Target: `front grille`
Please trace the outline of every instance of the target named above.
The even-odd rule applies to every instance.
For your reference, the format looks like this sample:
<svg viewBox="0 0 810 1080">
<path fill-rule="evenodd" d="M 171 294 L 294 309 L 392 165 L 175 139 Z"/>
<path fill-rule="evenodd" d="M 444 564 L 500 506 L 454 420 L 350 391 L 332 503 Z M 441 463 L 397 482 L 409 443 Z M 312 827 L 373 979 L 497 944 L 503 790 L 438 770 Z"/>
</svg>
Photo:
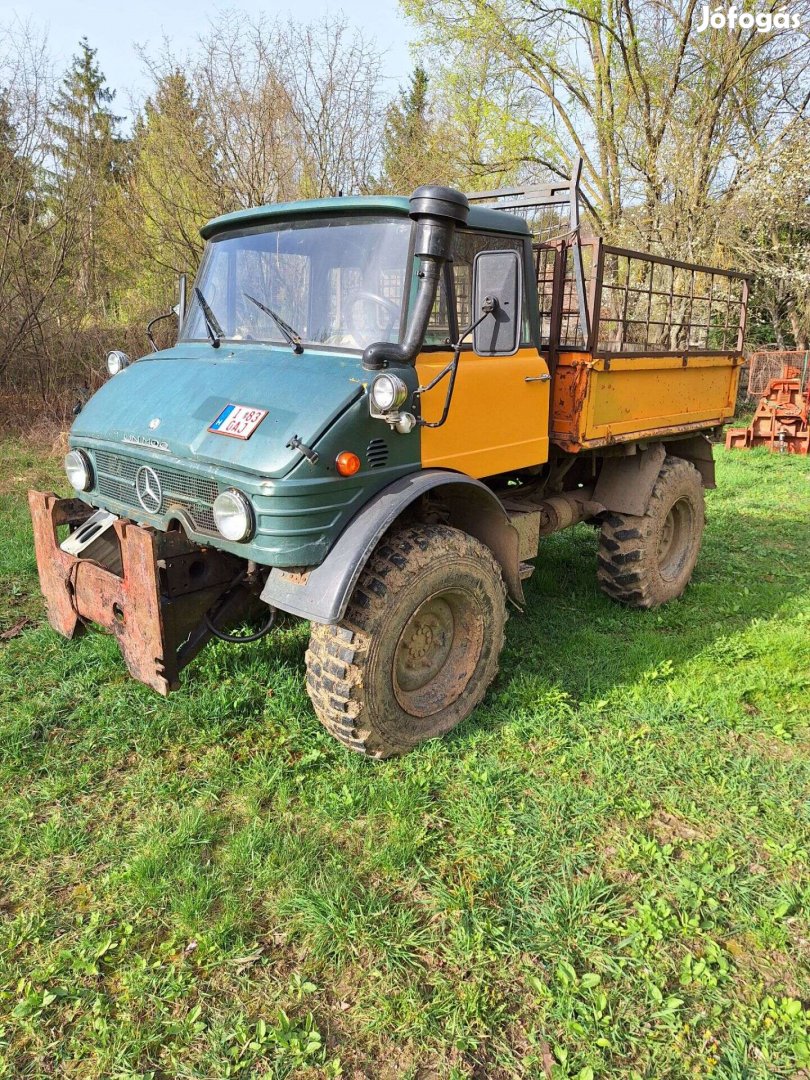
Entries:
<svg viewBox="0 0 810 1080">
<path fill-rule="evenodd" d="M 192 475 L 158 464 L 150 464 L 160 482 L 162 493 L 161 507 L 155 512 L 165 514 L 175 510 L 184 511 L 195 531 L 216 533 L 212 505 L 219 492 L 219 486 L 215 481 Z M 137 498 L 135 487 L 136 474 L 145 463 L 113 452 L 96 450 L 95 461 L 98 490 L 100 494 L 132 507 L 140 513 L 143 509 Z"/>
<path fill-rule="evenodd" d="M 375 438 L 370 441 L 367 447 L 366 454 L 368 464 L 370 468 L 378 468 L 383 466 L 387 463 L 389 450 L 386 441 L 380 438 Z"/>
</svg>

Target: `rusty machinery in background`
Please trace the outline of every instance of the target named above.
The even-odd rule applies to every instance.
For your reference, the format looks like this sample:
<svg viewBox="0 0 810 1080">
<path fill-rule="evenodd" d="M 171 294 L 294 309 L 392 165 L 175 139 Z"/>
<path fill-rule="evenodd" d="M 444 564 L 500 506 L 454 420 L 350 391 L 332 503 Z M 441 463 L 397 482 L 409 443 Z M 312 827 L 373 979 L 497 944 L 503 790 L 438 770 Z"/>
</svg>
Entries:
<svg viewBox="0 0 810 1080">
<path fill-rule="evenodd" d="M 765 351 L 752 354 L 748 385 L 749 396 L 762 394 L 749 427 L 729 429 L 726 434 L 726 448 L 746 449 L 762 445 L 775 452 L 807 455 L 810 450 L 810 353 L 803 351 Z"/>
</svg>

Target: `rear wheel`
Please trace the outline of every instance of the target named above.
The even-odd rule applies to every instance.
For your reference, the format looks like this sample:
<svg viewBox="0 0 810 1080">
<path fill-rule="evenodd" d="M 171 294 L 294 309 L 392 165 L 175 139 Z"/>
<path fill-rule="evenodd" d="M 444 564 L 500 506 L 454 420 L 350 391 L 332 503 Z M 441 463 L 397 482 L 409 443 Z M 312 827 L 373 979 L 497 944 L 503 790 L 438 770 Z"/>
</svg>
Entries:
<svg viewBox="0 0 810 1080">
<path fill-rule="evenodd" d="M 377 758 L 403 753 L 425 739 L 444 735 L 467 717 L 480 702 L 497 671 L 506 620 L 505 591 L 500 569 L 488 548 L 470 535 L 443 525 L 417 525 L 396 529 L 380 544 L 361 575 L 343 621 L 335 626 L 313 624 L 307 658 L 307 689 L 318 717 L 331 733 L 352 749 Z"/>
<path fill-rule="evenodd" d="M 705 519 L 702 477 L 691 463 L 675 457 L 667 456 L 656 481 L 646 513 L 643 517 L 610 512 L 602 519 L 597 574 L 601 590 L 613 599 L 633 607 L 654 608 L 681 595 L 689 582 L 699 553 Z"/>
</svg>

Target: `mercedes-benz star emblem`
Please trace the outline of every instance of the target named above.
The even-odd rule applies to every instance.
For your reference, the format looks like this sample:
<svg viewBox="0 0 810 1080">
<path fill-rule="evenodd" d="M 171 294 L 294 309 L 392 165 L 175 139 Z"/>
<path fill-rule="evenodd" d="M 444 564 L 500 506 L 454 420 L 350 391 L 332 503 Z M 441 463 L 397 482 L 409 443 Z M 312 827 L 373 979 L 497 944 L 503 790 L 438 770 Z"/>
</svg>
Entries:
<svg viewBox="0 0 810 1080">
<path fill-rule="evenodd" d="M 135 489 L 138 500 L 144 510 L 150 513 L 156 513 L 160 510 L 162 503 L 162 490 L 158 476 L 154 469 L 146 465 L 138 469 L 135 478 Z"/>
</svg>

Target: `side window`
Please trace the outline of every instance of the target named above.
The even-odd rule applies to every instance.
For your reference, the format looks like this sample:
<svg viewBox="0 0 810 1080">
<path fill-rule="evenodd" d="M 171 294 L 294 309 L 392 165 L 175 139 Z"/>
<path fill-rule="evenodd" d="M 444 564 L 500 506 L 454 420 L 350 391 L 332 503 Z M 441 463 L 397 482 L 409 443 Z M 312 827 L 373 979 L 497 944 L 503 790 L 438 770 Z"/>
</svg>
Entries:
<svg viewBox="0 0 810 1080">
<path fill-rule="evenodd" d="M 453 343 L 449 316 L 450 310 L 447 289 L 447 275 L 443 272 L 437 295 L 425 335 L 425 345 L 440 346 L 447 346 Z"/>
<path fill-rule="evenodd" d="M 456 304 L 457 326 L 460 333 L 471 323 L 472 268 L 475 255 L 482 250 L 510 250 L 522 251 L 522 243 L 507 236 L 469 232 L 457 230 L 454 242 L 452 270 Z M 425 337 L 425 346 L 447 346 L 452 344 L 454 339 L 452 332 L 445 275 L 443 275 Z M 531 332 L 524 280 L 522 343 L 531 344 Z"/>
</svg>

